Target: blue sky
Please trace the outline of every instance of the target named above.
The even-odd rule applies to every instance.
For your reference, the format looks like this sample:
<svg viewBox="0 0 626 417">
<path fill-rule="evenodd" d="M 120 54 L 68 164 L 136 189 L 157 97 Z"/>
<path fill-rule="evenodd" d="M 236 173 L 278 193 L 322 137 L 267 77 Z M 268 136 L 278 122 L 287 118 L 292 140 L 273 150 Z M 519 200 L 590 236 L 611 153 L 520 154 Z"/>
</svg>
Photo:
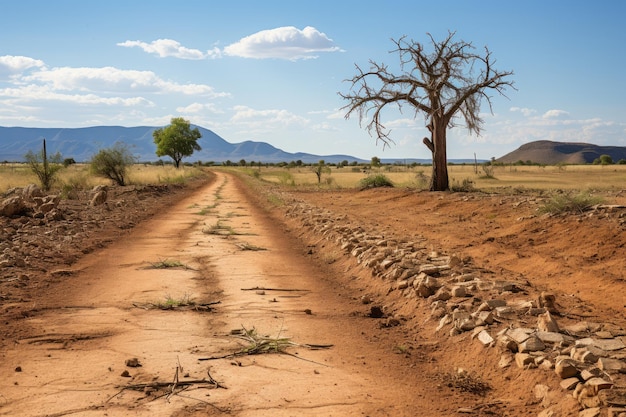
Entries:
<svg viewBox="0 0 626 417">
<path fill-rule="evenodd" d="M 212 131 L 233 143 L 249 140 L 264 141 L 286 151 L 320 154 L 347 154 L 362 158 L 430 158 L 430 153 L 420 141 L 426 134 L 423 116 L 413 117 L 413 112 L 388 112 L 385 120 L 395 144 L 385 148 L 359 126 L 358 118 L 345 119 L 344 101 L 337 92 L 347 92 L 357 64 L 366 69 L 370 59 L 397 68 L 398 56 L 388 52 L 394 47 L 391 41 L 404 35 L 419 42 L 428 42 L 427 32 L 438 40 L 455 30 L 457 38 L 491 50 L 498 70 L 512 70 L 517 91 L 508 89 L 507 98 L 494 96 L 492 113 L 483 105 L 485 123 L 480 138 L 459 127 L 448 133 L 448 158 L 497 158 L 532 140 L 552 140 L 626 146 L 626 32 L 623 21 L 626 14 L 626 2 L 613 0 L 437 1 L 297 1 L 116 1 L 43 1 L 19 0 L 0 4 L 0 126 L 47 127 L 79 127 L 105 125 L 138 126 L 163 126 L 179 115 Z"/>
</svg>

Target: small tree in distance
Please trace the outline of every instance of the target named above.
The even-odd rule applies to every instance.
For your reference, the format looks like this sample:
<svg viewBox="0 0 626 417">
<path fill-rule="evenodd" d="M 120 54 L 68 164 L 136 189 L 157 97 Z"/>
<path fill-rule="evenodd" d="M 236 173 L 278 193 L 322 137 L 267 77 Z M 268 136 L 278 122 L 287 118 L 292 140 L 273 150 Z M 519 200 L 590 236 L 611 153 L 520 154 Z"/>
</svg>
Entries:
<svg viewBox="0 0 626 417">
<path fill-rule="evenodd" d="M 93 174 L 102 177 L 110 179 L 119 186 L 124 186 L 127 182 L 127 174 L 128 168 L 136 162 L 136 158 L 131 153 L 127 145 L 121 142 L 117 142 L 113 147 L 105 149 L 101 149 L 92 159 L 90 163 L 90 169 Z"/>
<path fill-rule="evenodd" d="M 454 126 L 460 117 L 470 132 L 480 134 L 483 121 L 480 114 L 481 100 L 485 100 L 491 109 L 491 97 L 486 91 L 493 90 L 504 96 L 505 87 L 513 87 L 513 82 L 506 79 L 514 73 L 510 71 L 499 71 L 493 68 L 494 60 L 486 46 L 483 54 L 475 53 L 472 43 L 454 40 L 455 33 L 450 31 L 447 37 L 439 43 L 428 33 L 432 46 L 430 53 L 424 45 L 404 37 L 393 41 L 396 47 L 392 52 L 398 53 L 400 60 L 400 74 L 393 74 L 386 65 L 370 61 L 370 69 L 364 70 L 356 65 L 357 75 L 348 80 L 351 84 L 350 92 L 339 95 L 348 101 L 346 119 L 356 112 L 361 122 L 368 118 L 367 130 L 375 133 L 377 139 L 388 145 L 393 142 L 381 119 L 382 112 L 388 105 L 396 106 L 401 112 L 403 104 L 412 107 L 413 114 L 423 113 L 431 137 L 422 139 L 432 154 L 431 191 L 443 191 L 449 189 L 447 162 L 447 129 Z"/>
<path fill-rule="evenodd" d="M 194 153 L 192 152 L 201 150 L 200 146 L 197 142 L 202 136 L 197 128 L 191 129 L 189 121 L 180 117 L 171 119 L 171 124 L 163 128 L 156 129 L 153 133 L 154 142 L 157 146 L 156 155 L 160 157 L 165 156 L 171 157 L 174 162 L 176 168 L 179 168 L 182 158 L 190 156 Z"/>
<path fill-rule="evenodd" d="M 318 183 L 320 185 L 321 181 L 322 174 L 326 173 L 330 173 L 331 171 L 330 167 L 326 166 L 325 162 L 324 160 L 320 160 L 317 164 L 312 166 L 312 169 L 314 173 L 315 173 L 317 177 Z"/>
<path fill-rule="evenodd" d="M 58 152 L 50 156 L 47 155 L 46 144 L 45 138 L 43 141 L 42 152 L 36 153 L 29 151 L 24 157 L 32 172 L 37 176 L 44 191 L 49 191 L 55 181 L 56 174 L 63 166 L 62 162 L 63 162 L 61 154 Z"/>
</svg>

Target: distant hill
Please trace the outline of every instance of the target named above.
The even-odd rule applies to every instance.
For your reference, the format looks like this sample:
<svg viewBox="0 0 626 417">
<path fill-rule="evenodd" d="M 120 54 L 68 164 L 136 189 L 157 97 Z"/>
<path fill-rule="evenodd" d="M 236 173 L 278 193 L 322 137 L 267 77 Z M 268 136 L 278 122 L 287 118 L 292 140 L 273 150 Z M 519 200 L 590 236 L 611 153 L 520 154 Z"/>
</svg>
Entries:
<svg viewBox="0 0 626 417">
<path fill-rule="evenodd" d="M 74 158 L 78 163 L 87 161 L 102 148 L 107 148 L 119 141 L 129 145 L 134 155 L 144 162 L 154 161 L 158 159 L 155 153 L 156 147 L 153 141 L 152 133 L 157 127 L 141 126 L 137 127 L 100 126 L 81 128 L 44 128 L 0 127 L 0 161 L 22 161 L 25 154 L 30 150 L 37 152 L 42 148 L 42 138 L 46 139 L 48 153 L 60 152 L 64 158 Z M 337 163 L 345 160 L 363 162 L 363 160 L 347 155 L 317 155 L 305 153 L 288 153 L 264 142 L 247 141 L 239 143 L 230 143 L 210 130 L 197 126 L 202 135 L 198 143 L 203 148 L 185 160 L 191 162 L 201 161 L 205 162 L 212 161 L 219 163 L 229 160 L 236 163 L 242 160 L 268 163 L 277 162 L 287 162 L 300 160 L 306 163 L 315 163 L 322 159 L 330 163 Z"/>
<path fill-rule="evenodd" d="M 521 146 L 516 150 L 501 157 L 496 160 L 497 162 L 508 163 L 514 163 L 520 161 L 551 165 L 562 163 L 573 164 L 584 164 L 591 163 L 602 155 L 609 155 L 615 163 L 624 158 L 626 161 L 626 147 L 608 146 L 600 146 L 586 143 L 566 142 L 540 141 L 534 141 Z"/>
</svg>

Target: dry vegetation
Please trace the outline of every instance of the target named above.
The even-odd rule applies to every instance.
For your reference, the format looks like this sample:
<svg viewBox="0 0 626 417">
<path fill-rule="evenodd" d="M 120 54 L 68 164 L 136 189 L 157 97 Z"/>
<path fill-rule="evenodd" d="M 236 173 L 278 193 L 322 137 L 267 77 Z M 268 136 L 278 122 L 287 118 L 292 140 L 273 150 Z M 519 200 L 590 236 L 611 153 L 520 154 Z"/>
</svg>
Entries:
<svg viewBox="0 0 626 417">
<path fill-rule="evenodd" d="M 496 191 L 500 189 L 523 191 L 542 191 L 558 189 L 569 190 L 620 190 L 626 186 L 626 165 L 569 165 L 547 166 L 495 166 L 493 170 L 493 178 L 487 178 L 481 168 L 470 165 L 449 165 L 450 187 L 455 188 L 468 183 L 475 189 L 486 191 Z M 257 168 L 232 168 L 238 170 L 244 170 L 249 174 L 269 182 L 290 186 L 334 189 L 341 188 L 358 188 L 360 183 L 366 176 L 381 173 L 391 180 L 396 187 L 427 189 L 431 166 L 406 167 L 402 166 L 386 166 L 365 171 L 361 167 L 347 167 L 340 168 L 332 167 L 330 174 L 322 175 L 322 182 L 318 184 L 316 174 L 308 167 L 286 168 L 269 167 Z"/>
<path fill-rule="evenodd" d="M 161 166 L 137 164 L 131 167 L 129 177 L 129 184 L 134 185 L 163 184 L 177 184 L 202 174 L 202 170 L 196 167 L 183 166 L 179 170 L 170 165 Z M 108 185 L 111 181 L 91 175 L 87 164 L 76 164 L 64 168 L 59 171 L 57 180 L 52 190 L 88 189 L 98 185 Z M 39 184 L 37 178 L 30 170 L 26 164 L 1 164 L 0 169 L 0 194 L 14 187 L 23 187 L 31 183 Z"/>
</svg>

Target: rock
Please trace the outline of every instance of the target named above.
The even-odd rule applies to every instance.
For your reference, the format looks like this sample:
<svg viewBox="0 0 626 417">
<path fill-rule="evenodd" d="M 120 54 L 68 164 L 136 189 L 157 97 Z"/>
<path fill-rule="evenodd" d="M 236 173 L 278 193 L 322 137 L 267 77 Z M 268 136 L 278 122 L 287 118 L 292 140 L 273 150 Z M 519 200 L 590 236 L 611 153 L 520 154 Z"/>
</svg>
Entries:
<svg viewBox="0 0 626 417">
<path fill-rule="evenodd" d="M 91 207 L 92 206 L 97 206 L 101 205 L 105 203 L 107 199 L 107 193 L 104 189 L 100 191 L 96 192 L 93 196 L 90 202 Z"/>
<path fill-rule="evenodd" d="M 600 391 L 598 394 L 600 401 L 604 406 L 619 407 L 626 407 L 626 388 L 612 388 L 614 389 Z"/>
<path fill-rule="evenodd" d="M 373 306 L 370 308 L 370 312 L 368 315 L 369 317 L 374 318 L 380 318 L 384 317 L 384 314 L 382 308 L 379 306 Z"/>
<path fill-rule="evenodd" d="M 485 346 L 489 346 L 493 344 L 494 340 L 491 336 L 486 330 L 483 330 L 478 333 L 477 338 L 479 342 Z"/>
<path fill-rule="evenodd" d="M 603 350 L 607 351 L 611 351 L 620 350 L 626 348 L 626 346 L 622 340 L 618 338 L 606 339 L 583 338 L 576 341 L 576 346 L 594 346 Z"/>
<path fill-rule="evenodd" d="M 22 196 L 14 196 L 6 199 L 0 203 L 0 216 L 9 217 L 25 214 L 27 212 L 28 208 Z"/>
<path fill-rule="evenodd" d="M 574 359 L 578 361 L 587 363 L 592 364 L 597 362 L 599 358 L 591 352 L 585 347 L 574 347 L 570 352 L 570 356 Z"/>
<path fill-rule="evenodd" d="M 514 358 L 511 354 L 502 354 L 498 363 L 498 367 L 502 369 L 505 368 L 509 367 L 512 362 L 513 362 Z"/>
<path fill-rule="evenodd" d="M 494 319 L 493 314 L 489 311 L 482 311 L 475 313 L 472 315 L 480 325 L 487 324 L 485 325 L 490 325 L 494 323 Z"/>
<path fill-rule="evenodd" d="M 516 353 L 515 356 L 515 361 L 518 367 L 524 369 L 535 365 L 534 358 L 534 357 L 526 353 Z"/>
<path fill-rule="evenodd" d="M 574 377 L 570 377 L 572 378 L 567 378 L 562 380 L 560 383 L 561 388 L 565 390 L 573 390 L 580 382 L 579 378 Z"/>
<path fill-rule="evenodd" d="M 598 407 L 594 407 L 592 408 L 588 408 L 579 412 L 578 417 L 599 417 L 601 414 L 601 409 Z"/>
<path fill-rule="evenodd" d="M 541 331 L 539 331 L 534 333 L 535 336 L 539 338 L 542 342 L 550 344 L 554 344 L 569 345 L 574 343 L 576 341 L 571 337 L 560 333 Z"/>
<path fill-rule="evenodd" d="M 560 331 L 559 327 L 556 321 L 551 315 L 550 311 L 546 311 L 546 312 L 538 317 L 538 321 L 537 326 L 538 330 L 542 331 L 547 332 L 559 333 Z"/>
<path fill-rule="evenodd" d="M 556 305 L 556 296 L 553 294 L 545 291 L 540 294 L 538 301 L 538 307 L 546 308 L 549 312 L 554 314 L 558 312 Z"/>
<path fill-rule="evenodd" d="M 596 364 L 598 368 L 605 371 L 609 371 L 626 372 L 626 362 L 618 359 L 600 357 Z"/>
<path fill-rule="evenodd" d="M 598 368 L 589 368 L 587 369 L 583 369 L 580 374 L 580 378 L 581 377 L 583 381 L 586 381 L 596 377 L 603 377 L 605 374 Z"/>
<path fill-rule="evenodd" d="M 506 335 L 516 342 L 518 344 L 523 342 L 528 339 L 533 332 L 533 330 L 532 329 L 524 328 L 514 328 L 506 331 Z"/>
<path fill-rule="evenodd" d="M 606 380 L 602 378 L 596 377 L 592 378 L 585 382 L 585 385 L 590 388 L 590 392 L 594 395 L 597 395 L 600 391 L 609 389 L 613 387 L 613 382 Z"/>
<path fill-rule="evenodd" d="M 434 294 L 433 298 L 436 300 L 446 301 L 450 299 L 452 296 L 448 290 L 444 287 L 442 287 Z"/>
<path fill-rule="evenodd" d="M 23 198 L 27 201 L 33 201 L 37 197 L 43 197 L 43 193 L 39 186 L 35 184 L 30 184 L 23 188 L 22 193 Z"/>
<path fill-rule="evenodd" d="M 127 359 L 125 362 L 126 366 L 131 367 L 140 367 L 142 366 L 138 358 L 130 358 L 132 359 Z"/>
<path fill-rule="evenodd" d="M 577 376 L 579 373 L 578 363 L 572 359 L 561 359 L 556 361 L 555 368 L 555 372 L 560 378 L 565 379 Z"/>
<path fill-rule="evenodd" d="M 453 286 L 451 290 L 451 295 L 454 297 L 461 297 L 459 298 L 466 297 L 466 295 L 467 295 L 465 287 L 461 286 Z"/>
<path fill-rule="evenodd" d="M 518 351 L 522 353 L 528 352 L 541 351 L 545 349 L 545 344 L 538 338 L 534 336 L 530 336 L 530 337 L 521 343 L 518 343 Z"/>
</svg>

